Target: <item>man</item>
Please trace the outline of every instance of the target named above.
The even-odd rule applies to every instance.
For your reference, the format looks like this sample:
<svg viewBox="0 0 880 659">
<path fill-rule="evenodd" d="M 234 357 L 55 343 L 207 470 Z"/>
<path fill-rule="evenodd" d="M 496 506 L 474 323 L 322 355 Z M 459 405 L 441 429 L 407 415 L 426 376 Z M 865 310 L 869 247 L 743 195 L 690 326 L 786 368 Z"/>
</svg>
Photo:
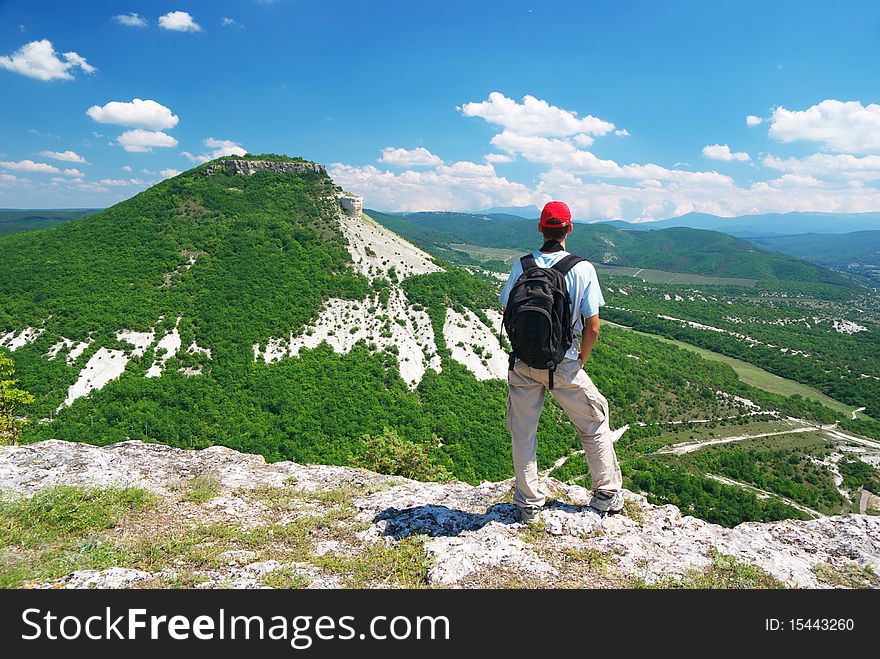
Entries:
<svg viewBox="0 0 880 659">
<path fill-rule="evenodd" d="M 605 304 L 594 266 L 587 261 L 580 261 L 563 276 L 571 299 L 571 315 L 573 334 L 582 331 L 580 345 L 574 338 L 561 363 L 554 370 L 533 368 L 518 359 L 508 373 L 509 391 L 506 419 L 506 425 L 511 434 L 516 487 L 514 501 L 518 508 L 520 521 L 530 523 L 545 503 L 545 493 L 540 489 L 536 457 L 537 439 L 536 432 L 545 397 L 545 389 L 549 389 L 577 429 L 588 461 L 594 495 L 589 505 L 603 512 L 617 512 L 623 508 L 622 478 L 613 445 L 614 435 L 610 430 L 608 403 L 583 369 L 599 334 L 599 307 Z M 564 202 L 550 201 L 542 210 L 538 227 L 545 240 L 544 246 L 533 254 L 536 265 L 542 268 L 550 268 L 569 254 L 565 250 L 566 239 L 573 229 L 570 210 Z M 512 290 L 523 272 L 522 263 L 517 260 L 499 296 L 501 306 L 506 307 Z"/>
</svg>

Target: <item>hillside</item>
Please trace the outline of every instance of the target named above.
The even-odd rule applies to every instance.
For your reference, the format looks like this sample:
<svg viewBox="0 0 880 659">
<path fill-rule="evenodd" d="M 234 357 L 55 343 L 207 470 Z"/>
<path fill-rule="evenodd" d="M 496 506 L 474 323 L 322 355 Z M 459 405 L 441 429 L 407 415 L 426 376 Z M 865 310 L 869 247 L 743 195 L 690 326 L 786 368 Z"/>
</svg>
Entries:
<svg viewBox="0 0 880 659">
<path fill-rule="evenodd" d="M 766 280 L 791 280 L 849 285 L 845 278 L 824 268 L 760 248 L 747 241 L 720 232 L 686 228 L 672 228 L 655 231 L 626 231 L 604 223 L 587 224 L 579 223 L 567 241 L 568 249 L 597 263 L 689 273 L 718 277 Z M 391 215 L 370 211 L 373 217 L 396 232 L 428 248 L 437 248 L 439 254 L 451 259 L 450 250 L 472 256 L 481 256 L 492 265 L 496 265 L 499 257 L 482 253 L 483 248 L 503 249 L 520 254 L 534 249 L 541 244 L 535 221 L 502 214 L 482 215 L 447 212 L 397 214 Z"/>
<path fill-rule="evenodd" d="M 779 252 L 828 267 L 855 273 L 880 280 L 880 230 L 838 234 L 801 234 L 797 235 L 753 238 L 751 242 L 770 250 Z"/>
<path fill-rule="evenodd" d="M 682 514 L 674 505 L 654 506 L 629 491 L 623 514 L 603 516 L 587 506 L 589 491 L 545 478 L 544 485 L 554 498 L 531 528 L 515 522 L 510 480 L 473 486 L 462 483 L 422 483 L 349 468 L 264 462 L 261 458 L 216 447 L 200 451 L 186 451 L 133 441 L 102 448 L 68 442 L 44 442 L 24 447 L 0 447 L 0 482 L 4 498 L 0 510 L 0 586 L 42 588 L 287 588 L 392 587 L 519 588 L 523 587 L 628 588 L 638 587 L 689 588 L 877 587 L 880 568 L 880 517 L 852 515 L 805 522 L 795 521 L 742 525 L 730 530 Z M 58 509 L 67 511 L 63 527 L 53 516 Z"/>
<path fill-rule="evenodd" d="M 7 235 L 23 231 L 29 231 L 51 227 L 66 221 L 88 216 L 98 212 L 98 209 L 38 209 L 34 210 L 14 209 L 0 209 L 0 236 Z"/>
</svg>

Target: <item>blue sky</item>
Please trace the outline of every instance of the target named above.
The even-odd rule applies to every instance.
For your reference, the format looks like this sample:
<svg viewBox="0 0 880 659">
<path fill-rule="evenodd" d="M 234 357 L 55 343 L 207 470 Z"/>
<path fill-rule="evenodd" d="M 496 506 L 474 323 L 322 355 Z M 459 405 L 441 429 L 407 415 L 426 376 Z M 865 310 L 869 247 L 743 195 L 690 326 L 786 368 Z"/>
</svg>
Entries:
<svg viewBox="0 0 880 659">
<path fill-rule="evenodd" d="M 210 156 L 239 151 L 288 153 L 326 164 L 337 183 L 366 196 L 366 205 L 384 210 L 477 209 L 495 205 L 540 204 L 553 197 L 567 200 L 579 219 L 659 219 L 694 210 L 727 215 L 790 210 L 880 211 L 880 105 L 877 64 L 880 59 L 880 4 L 873 2 L 555 2 L 322 2 L 249 0 L 200 2 L 45 2 L 12 0 L 0 4 L 0 207 L 73 207 L 110 205 Z"/>
</svg>

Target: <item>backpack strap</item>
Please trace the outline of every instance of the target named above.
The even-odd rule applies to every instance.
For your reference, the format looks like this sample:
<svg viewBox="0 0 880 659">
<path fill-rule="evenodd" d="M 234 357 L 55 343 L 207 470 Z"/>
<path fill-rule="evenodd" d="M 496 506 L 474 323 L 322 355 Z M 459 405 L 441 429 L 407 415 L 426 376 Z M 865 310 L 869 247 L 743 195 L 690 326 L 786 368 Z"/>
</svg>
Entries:
<svg viewBox="0 0 880 659">
<path fill-rule="evenodd" d="M 551 267 L 556 270 L 564 276 L 578 263 L 587 260 L 582 257 L 573 254 L 569 254 L 561 259 Z"/>
<path fill-rule="evenodd" d="M 520 262 L 522 267 L 522 271 L 526 272 L 531 269 L 537 267 L 536 260 L 532 254 L 526 254 L 525 256 L 521 257 Z"/>
</svg>

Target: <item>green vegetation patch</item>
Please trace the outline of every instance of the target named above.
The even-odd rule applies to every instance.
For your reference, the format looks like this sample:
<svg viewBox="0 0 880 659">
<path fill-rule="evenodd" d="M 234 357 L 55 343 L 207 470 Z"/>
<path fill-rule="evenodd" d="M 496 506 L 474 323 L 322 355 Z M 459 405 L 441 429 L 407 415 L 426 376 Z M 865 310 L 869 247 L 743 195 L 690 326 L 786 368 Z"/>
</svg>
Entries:
<svg viewBox="0 0 880 659">
<path fill-rule="evenodd" d="M 0 502 L 0 547 L 37 548 L 44 545 L 63 542 L 114 526 L 126 514 L 143 511 L 155 503 L 155 496 L 146 490 L 134 488 L 93 488 L 78 486 L 57 486 L 40 492 L 29 499 L 13 499 Z"/>
<path fill-rule="evenodd" d="M 652 588 L 671 589 L 782 589 L 786 588 L 785 584 L 758 567 L 743 563 L 732 556 L 721 553 L 716 550 L 710 550 L 709 555 L 712 564 L 702 569 L 692 569 L 685 572 L 681 577 L 666 579 L 653 585 Z"/>
<path fill-rule="evenodd" d="M 880 587 L 880 578 L 871 566 L 862 566 L 852 563 L 840 565 L 831 565 L 822 563 L 814 566 L 813 571 L 819 580 L 832 586 L 863 589 Z"/>
<path fill-rule="evenodd" d="M 183 498 L 187 501 L 199 504 L 204 503 L 219 496 L 222 488 L 222 485 L 217 475 L 209 473 L 197 476 L 191 479 L 187 484 L 186 488 L 187 490 Z"/>
</svg>

